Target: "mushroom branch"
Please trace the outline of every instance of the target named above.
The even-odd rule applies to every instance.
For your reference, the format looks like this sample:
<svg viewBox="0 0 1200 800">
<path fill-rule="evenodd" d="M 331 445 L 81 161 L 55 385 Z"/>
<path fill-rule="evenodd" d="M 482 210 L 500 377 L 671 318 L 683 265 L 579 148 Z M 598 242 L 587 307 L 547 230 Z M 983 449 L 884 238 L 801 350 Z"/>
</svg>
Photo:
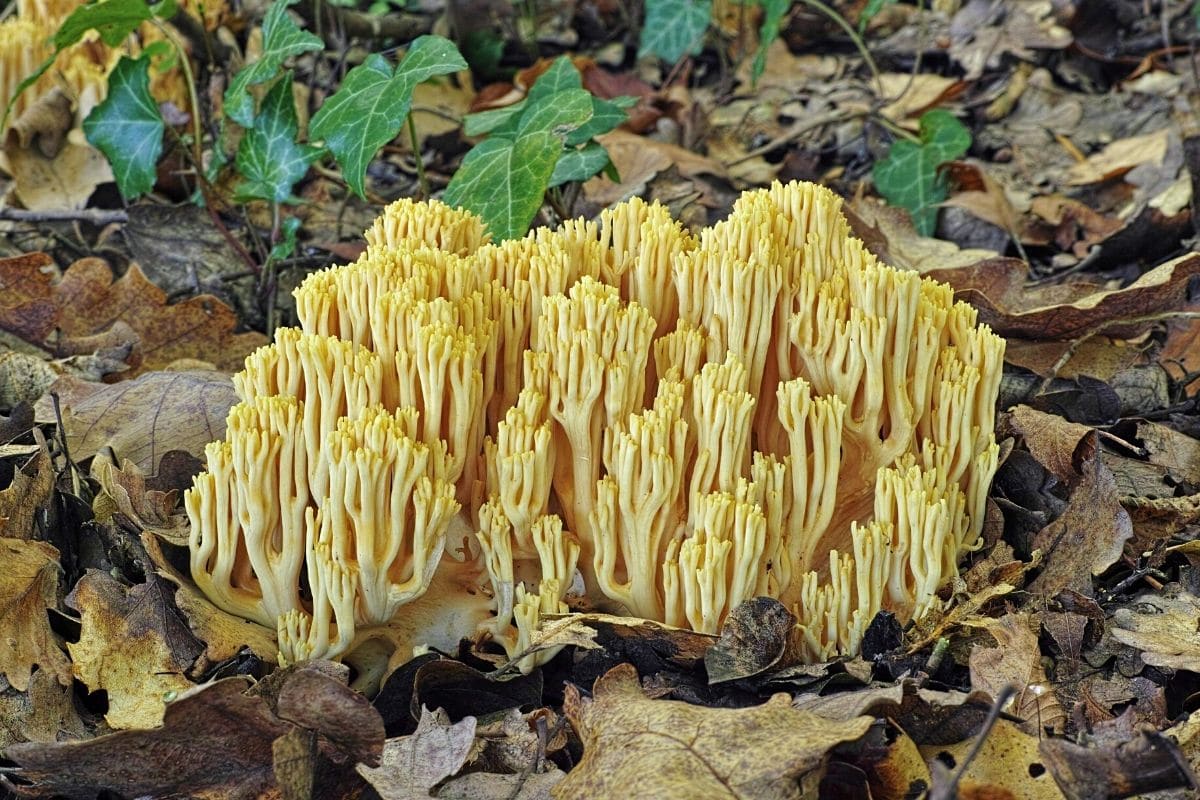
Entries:
<svg viewBox="0 0 1200 800">
<path fill-rule="evenodd" d="M 193 578 L 213 602 L 230 613 L 277 630 L 282 660 L 341 656 L 375 670 L 407 659 L 418 646 L 452 649 L 464 638 L 527 671 L 555 654 L 537 641 L 543 616 L 567 612 L 577 602 L 713 634 L 737 604 L 762 594 L 789 604 L 799 620 L 796 639 L 812 660 L 856 652 L 869 621 L 883 608 L 908 621 L 938 608 L 961 555 L 976 546 L 998 453 L 993 426 L 1004 344 L 942 285 L 881 263 L 851 234 L 837 196 L 813 184 L 793 183 L 745 193 L 726 220 L 693 235 L 661 206 L 638 200 L 513 241 L 493 243 L 476 217 L 436 202 L 396 201 L 367 233 L 368 248 L 358 262 L 313 273 L 295 292 L 300 328 L 278 330 L 274 343 L 252 355 L 235 381 L 242 402 L 231 412 L 226 440 L 208 446 L 208 467 L 188 494 Z"/>
</svg>

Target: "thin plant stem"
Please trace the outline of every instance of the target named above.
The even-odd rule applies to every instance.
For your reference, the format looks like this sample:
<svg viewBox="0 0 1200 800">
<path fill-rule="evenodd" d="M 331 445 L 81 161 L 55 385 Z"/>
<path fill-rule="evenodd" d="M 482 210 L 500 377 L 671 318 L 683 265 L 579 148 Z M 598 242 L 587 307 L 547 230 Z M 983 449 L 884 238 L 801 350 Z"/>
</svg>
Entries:
<svg viewBox="0 0 1200 800">
<path fill-rule="evenodd" d="M 420 199 L 426 199 L 430 194 L 430 187 L 425 172 L 413 115 L 411 111 L 406 118 L 406 123 L 410 139 L 417 174 L 420 193 Z"/>
<path fill-rule="evenodd" d="M 834 9 L 820 0 L 801 0 L 807 5 L 821 12 L 838 25 L 850 38 L 863 57 L 874 79 L 880 98 L 884 96 L 884 91 L 880 73 L 877 65 L 873 57 L 870 53 L 863 39 L 844 17 Z"/>
</svg>

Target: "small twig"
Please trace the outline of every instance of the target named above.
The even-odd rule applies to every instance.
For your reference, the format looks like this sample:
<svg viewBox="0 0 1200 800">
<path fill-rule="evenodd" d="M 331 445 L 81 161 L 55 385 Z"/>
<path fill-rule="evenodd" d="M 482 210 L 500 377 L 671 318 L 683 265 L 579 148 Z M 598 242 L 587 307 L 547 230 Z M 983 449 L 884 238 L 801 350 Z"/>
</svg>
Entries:
<svg viewBox="0 0 1200 800">
<path fill-rule="evenodd" d="M 1107 329 L 1121 326 L 1146 324 L 1174 319 L 1200 319 L 1200 312 L 1186 311 L 1169 311 L 1140 316 L 1107 320 L 1084 332 L 1068 346 L 1051 367 L 1035 391 L 1032 396 L 1036 397 L 1044 393 L 1059 373 L 1086 342 Z"/>
<path fill-rule="evenodd" d="M 102 226 L 115 223 L 123 223 L 128 221 L 128 213 L 124 210 L 88 209 L 72 210 L 68 209 L 40 211 L 33 211 L 11 208 L 0 208 L 0 220 L 6 220 L 30 223 L 39 223 L 69 221 L 85 222 L 93 225 Z"/>
<path fill-rule="evenodd" d="M 1007 703 L 1015 696 L 1017 689 L 1011 685 L 1006 685 L 999 692 L 970 750 L 946 782 L 936 782 L 928 794 L 928 800 L 955 800 L 958 796 L 957 786 L 969 767 L 981 750 L 984 742 L 993 729 Z"/>
<path fill-rule="evenodd" d="M 363 14 L 348 8 L 334 6 L 314 0 L 302 0 L 294 8 L 306 20 L 313 22 L 319 14 L 328 18 L 349 37 L 364 39 L 393 39 L 407 41 L 432 31 L 435 21 L 433 17 L 406 13 L 392 13 L 384 15 Z"/>
<path fill-rule="evenodd" d="M 751 150 L 743 155 L 724 163 L 724 167 L 731 167 L 756 157 L 761 156 L 794 141 L 810 131 L 831 123 L 859 116 L 864 116 L 866 112 L 848 112 L 841 110 L 836 110 L 802 120 L 795 123 L 786 131 L 765 144 Z"/>
</svg>

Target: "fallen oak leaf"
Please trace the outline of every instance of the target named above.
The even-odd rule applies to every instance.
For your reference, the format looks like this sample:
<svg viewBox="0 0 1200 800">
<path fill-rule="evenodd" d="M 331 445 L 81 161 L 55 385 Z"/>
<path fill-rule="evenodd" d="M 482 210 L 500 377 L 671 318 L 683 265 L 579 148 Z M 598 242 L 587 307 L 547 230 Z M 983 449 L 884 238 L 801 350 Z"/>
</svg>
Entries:
<svg viewBox="0 0 1200 800">
<path fill-rule="evenodd" d="M 1194 669 L 1200 657 L 1200 634 L 1197 630 L 1196 620 L 1200 617 L 1200 599 L 1184 590 L 1177 584 L 1171 584 L 1161 593 L 1140 595 L 1129 607 L 1117 608 L 1108 631 L 1115 640 L 1139 651 L 1142 661 L 1153 666 L 1190 670 Z"/>
<path fill-rule="evenodd" d="M 712 798 L 801 798 L 801 781 L 815 781 L 828 752 L 836 745 L 861 738 L 874 721 L 866 715 L 843 721 L 831 720 L 791 708 L 789 696 L 777 694 L 762 706 L 742 709 L 716 709 L 690 705 L 679 701 L 650 699 L 643 693 L 635 668 L 623 663 L 596 681 L 592 700 L 585 700 L 575 686 L 568 685 L 563 709 L 583 741 L 583 759 L 551 793 L 559 800 L 599 797 Z"/>
<path fill-rule="evenodd" d="M 43 542 L 0 537 L 0 562 L 4 567 L 0 574 L 0 672 L 17 690 L 24 691 L 29 687 L 33 666 L 52 674 L 63 686 L 71 683 L 71 665 L 49 623 L 47 609 L 58 607 L 59 552 L 54 547 Z"/>
<path fill-rule="evenodd" d="M 186 691 L 193 683 L 184 675 L 203 650 L 174 606 L 171 585 L 157 575 L 150 575 L 146 583 L 127 588 L 106 572 L 90 571 L 80 580 L 67 600 L 81 615 L 80 641 L 67 645 L 73 661 L 73 673 L 92 691 L 105 690 L 110 704 L 104 718 L 113 729 L 152 728 L 162 721 L 166 697 Z"/>
<path fill-rule="evenodd" d="M 407 800 L 430 797 L 434 788 L 444 780 L 458 773 L 466 763 L 475 745 L 476 719 L 470 715 L 452 724 L 446 712 L 440 708 L 432 712 L 423 707 L 415 732 L 410 735 L 389 739 L 384 743 L 383 754 L 378 767 L 358 765 L 358 772 L 368 781 L 383 800 Z"/>
</svg>

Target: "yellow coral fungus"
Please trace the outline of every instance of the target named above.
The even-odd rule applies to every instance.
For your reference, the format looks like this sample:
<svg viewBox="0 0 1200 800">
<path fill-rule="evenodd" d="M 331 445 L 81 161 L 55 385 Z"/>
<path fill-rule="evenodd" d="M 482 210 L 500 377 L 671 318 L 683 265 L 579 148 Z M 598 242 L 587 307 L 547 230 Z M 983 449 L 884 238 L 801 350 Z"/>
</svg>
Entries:
<svg viewBox="0 0 1200 800">
<path fill-rule="evenodd" d="M 301 330 L 280 330 L 276 343 L 248 359 L 226 442 L 209 447 L 209 467 L 190 492 L 193 576 L 213 601 L 235 614 L 278 628 L 283 657 L 339 656 L 368 640 L 388 642 L 398 662 L 418 643 L 452 646 L 459 637 L 493 640 L 528 670 L 550 654 L 531 650 L 542 614 L 564 612 L 580 594 L 604 608 L 714 633 L 734 606 L 755 595 L 773 595 L 794 609 L 809 658 L 856 652 L 869 621 L 883 608 L 906 620 L 940 606 L 939 591 L 977 541 L 998 451 L 991 432 L 1004 344 L 943 286 L 878 262 L 850 232 L 835 194 L 811 184 L 793 183 L 744 194 L 725 221 L 692 236 L 660 206 L 635 200 L 604 212 L 598 223 L 575 221 L 513 241 L 492 244 L 478 219 L 440 204 L 399 201 L 367 232 L 369 248 L 357 263 L 312 274 L 296 292 Z"/>
</svg>

